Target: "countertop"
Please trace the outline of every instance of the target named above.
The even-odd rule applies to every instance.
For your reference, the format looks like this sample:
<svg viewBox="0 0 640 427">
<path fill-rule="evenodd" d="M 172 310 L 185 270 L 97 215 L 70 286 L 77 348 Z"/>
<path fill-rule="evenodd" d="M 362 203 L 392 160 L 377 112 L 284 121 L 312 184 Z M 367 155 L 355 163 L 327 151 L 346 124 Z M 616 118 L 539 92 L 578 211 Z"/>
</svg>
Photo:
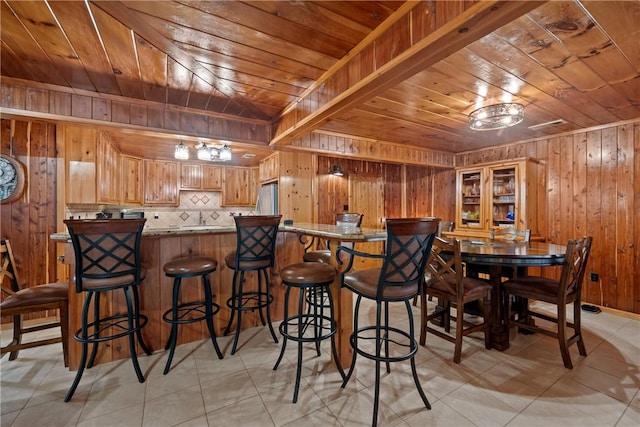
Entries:
<svg viewBox="0 0 640 427">
<path fill-rule="evenodd" d="M 347 228 L 329 224 L 299 223 L 292 225 L 279 225 L 279 231 L 284 232 L 292 232 L 331 239 L 350 241 L 365 241 L 386 240 L 386 231 L 381 229 L 361 228 Z M 224 226 L 212 225 L 203 225 L 201 226 L 190 226 L 163 228 L 144 228 L 142 235 L 150 237 L 167 236 L 174 236 L 192 234 L 222 234 L 235 233 L 236 229 L 235 225 Z M 70 237 L 68 233 L 60 232 L 49 235 L 53 241 L 67 242 Z"/>
</svg>

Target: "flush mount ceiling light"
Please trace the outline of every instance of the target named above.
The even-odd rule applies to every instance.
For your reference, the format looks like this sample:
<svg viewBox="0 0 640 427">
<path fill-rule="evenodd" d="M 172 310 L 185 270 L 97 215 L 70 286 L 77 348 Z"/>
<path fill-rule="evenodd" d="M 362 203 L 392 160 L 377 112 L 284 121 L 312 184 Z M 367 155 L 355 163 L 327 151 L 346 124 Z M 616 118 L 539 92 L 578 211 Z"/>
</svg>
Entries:
<svg viewBox="0 0 640 427">
<path fill-rule="evenodd" d="M 332 167 L 331 172 L 332 175 L 337 176 L 343 176 L 344 174 L 341 168 L 338 164 L 334 164 Z"/>
<path fill-rule="evenodd" d="M 496 130 L 516 125 L 524 120 L 524 105 L 517 103 L 500 103 L 479 108 L 470 113 L 469 118 L 469 125 L 472 130 Z"/>
<path fill-rule="evenodd" d="M 188 147 L 184 145 L 181 140 L 180 144 L 179 144 L 175 146 L 174 157 L 177 159 L 183 160 L 187 160 L 189 158 L 189 154 Z"/>
</svg>

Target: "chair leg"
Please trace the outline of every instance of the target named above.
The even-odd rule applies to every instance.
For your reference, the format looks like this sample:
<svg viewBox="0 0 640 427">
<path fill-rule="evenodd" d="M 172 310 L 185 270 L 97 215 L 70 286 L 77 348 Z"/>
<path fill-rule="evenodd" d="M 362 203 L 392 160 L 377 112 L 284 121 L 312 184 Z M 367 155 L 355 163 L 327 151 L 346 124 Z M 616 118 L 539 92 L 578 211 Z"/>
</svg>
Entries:
<svg viewBox="0 0 640 427">
<path fill-rule="evenodd" d="M 145 379 L 142 372 L 138 362 L 136 345 L 135 328 L 136 322 L 135 320 L 134 305 L 131 300 L 130 287 L 127 286 L 123 288 L 127 307 L 127 318 L 129 331 L 131 331 L 128 335 L 129 344 L 130 350 L 130 355 L 139 383 L 143 383 Z"/>
<path fill-rule="evenodd" d="M 377 422 L 379 406 L 380 383 L 381 363 L 381 304 L 378 300 L 376 310 L 376 348 L 375 371 L 374 402 L 372 426 L 377 426 Z M 388 355 L 388 345 L 386 348 L 386 355 Z M 387 367 L 388 369 L 388 362 Z"/>
<path fill-rule="evenodd" d="M 94 295 L 94 301 L 93 305 L 94 309 L 94 318 L 93 316 L 94 324 L 94 331 L 96 335 L 96 338 L 99 338 L 100 324 L 100 293 L 98 290 Z M 92 344 L 92 350 L 87 364 L 87 368 L 93 367 L 97 353 L 98 346 L 98 342 L 94 341 Z"/>
<path fill-rule="evenodd" d="M 271 314 L 271 308 L 270 310 L 271 305 L 270 300 L 271 300 L 270 289 L 270 281 L 268 276 L 269 272 L 265 269 L 263 271 L 265 279 L 266 291 L 266 310 L 267 324 L 275 343 L 278 343 L 278 339 L 276 335 L 272 325 Z"/>
<path fill-rule="evenodd" d="M 422 387 L 418 376 L 417 371 L 415 360 L 415 353 L 410 360 L 412 369 L 412 373 L 415 384 L 420 396 L 424 403 L 426 408 L 430 410 L 431 406 L 426 396 Z M 411 337 L 414 337 L 415 332 L 415 328 L 411 310 L 407 302 L 405 300 L 405 305 L 406 305 L 409 323 L 409 333 Z M 417 351 L 417 345 L 416 340 L 412 338 L 411 347 L 411 351 Z"/>
<path fill-rule="evenodd" d="M 64 401 L 67 402 L 71 399 L 80 381 L 87 363 L 88 343 L 88 316 L 89 306 L 91 302 L 93 291 L 88 291 L 85 297 L 85 300 L 82 309 L 81 320 L 80 339 L 82 346 L 81 357 L 77 372 L 73 382 L 65 397 Z"/>
<path fill-rule="evenodd" d="M 138 342 L 142 349 L 147 355 L 153 354 L 146 344 L 142 336 L 140 320 L 140 302 L 138 289 L 137 285 L 132 286 L 134 300 L 135 316 L 135 320 L 136 334 Z"/>
<path fill-rule="evenodd" d="M 484 334 L 485 349 L 489 350 L 491 349 L 491 333 L 490 320 L 491 313 L 490 306 L 490 302 L 488 296 L 483 299 L 483 312 Z"/>
<path fill-rule="evenodd" d="M 575 333 L 578 337 L 577 345 L 579 350 L 579 354 L 586 357 L 587 355 L 586 349 L 581 331 L 581 299 L 577 298 L 574 302 L 574 329 Z"/>
<path fill-rule="evenodd" d="M 461 300 L 457 300 L 456 325 L 455 345 L 454 350 L 454 357 L 453 359 L 454 363 L 459 364 L 461 359 L 461 353 L 464 334 L 464 305 Z"/>
<path fill-rule="evenodd" d="M 236 287 L 238 271 L 234 271 L 232 282 L 232 290 L 231 297 L 227 301 L 227 305 L 230 310 L 230 316 L 226 329 L 225 327 L 224 335 L 228 335 L 230 333 L 230 329 L 234 319 L 236 310 L 234 308 L 236 303 L 237 295 L 237 285 Z"/>
<path fill-rule="evenodd" d="M 286 334 L 288 333 L 288 304 L 291 287 L 287 286 L 285 291 L 284 300 L 284 316 L 281 325 L 282 330 L 283 334 L 283 341 L 280 354 L 272 370 L 277 370 L 278 367 L 282 359 L 285 352 L 287 342 L 287 338 Z"/>
<path fill-rule="evenodd" d="M 201 277 L 202 279 L 205 296 L 205 301 L 206 321 L 207 325 L 214 348 L 219 359 L 223 359 L 223 355 L 218 345 L 214 327 L 213 322 L 213 299 L 209 280 L 206 274 Z"/>
<path fill-rule="evenodd" d="M 383 339 L 385 344 L 385 358 L 389 358 L 389 304 L 386 300 L 384 303 L 384 314 L 385 318 L 384 325 L 384 335 Z M 386 361 L 386 369 L 387 373 L 391 373 L 390 366 L 390 362 Z"/>
<path fill-rule="evenodd" d="M 297 344 L 297 357 L 296 376 L 294 388 L 294 392 L 292 402 L 295 403 L 297 402 L 298 395 L 301 377 L 302 363 L 303 345 L 303 341 L 299 340 Z M 304 296 L 304 290 L 301 289 L 299 293 L 298 304 L 298 335 L 301 339 L 304 332 L 305 326 L 303 320 Z"/>
<path fill-rule="evenodd" d="M 427 318 L 428 316 L 426 300 L 426 294 L 423 288 L 421 296 L 421 308 L 420 306 L 421 314 L 420 334 L 419 341 L 420 345 L 424 346 L 426 342 L 427 324 Z"/>
<path fill-rule="evenodd" d="M 181 278 L 179 277 L 174 278 L 172 301 L 172 311 L 171 313 L 173 322 L 171 324 L 171 329 L 169 338 L 165 346 L 165 350 L 169 349 L 169 354 L 163 372 L 164 376 L 169 372 L 172 360 L 175 352 L 175 348 L 177 343 L 177 334 L 178 324 L 176 323 L 178 319 L 178 310 L 179 292 L 181 284 Z"/>
<path fill-rule="evenodd" d="M 59 312 L 60 318 L 60 323 L 62 343 L 63 353 L 64 366 L 67 367 L 69 366 L 69 326 L 68 303 L 69 302 L 65 301 L 60 304 Z"/>
<path fill-rule="evenodd" d="M 566 305 L 560 304 L 557 307 L 558 316 L 557 317 L 557 326 L 559 346 L 563 361 L 565 367 L 569 369 L 573 368 L 568 348 L 567 337 L 566 328 L 567 330 L 566 317 Z"/>
<path fill-rule="evenodd" d="M 14 315 L 13 318 L 13 336 L 12 340 L 11 345 L 17 345 L 21 344 L 22 338 L 22 332 L 23 326 L 22 319 L 22 315 Z M 18 357 L 19 349 L 10 352 L 9 361 L 14 360 Z"/>
<path fill-rule="evenodd" d="M 237 316 L 236 329 L 233 343 L 231 353 L 231 355 L 235 354 L 237 347 L 240 332 L 242 323 L 242 308 L 244 277 L 244 271 L 241 271 L 238 286 L 238 294 L 235 294 L 231 297 L 234 298 L 234 304 L 237 304 L 233 310 L 237 310 Z M 229 330 L 230 323 L 227 328 Z M 231 316 L 230 322 L 232 318 Z"/>
</svg>

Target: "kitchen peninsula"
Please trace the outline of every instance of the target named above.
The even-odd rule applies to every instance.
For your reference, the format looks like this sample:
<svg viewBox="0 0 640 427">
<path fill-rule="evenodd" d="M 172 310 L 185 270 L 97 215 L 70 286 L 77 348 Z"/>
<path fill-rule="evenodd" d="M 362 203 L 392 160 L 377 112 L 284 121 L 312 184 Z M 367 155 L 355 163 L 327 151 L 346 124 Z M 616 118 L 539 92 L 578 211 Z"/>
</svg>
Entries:
<svg viewBox="0 0 640 427">
<path fill-rule="evenodd" d="M 169 260 L 190 254 L 212 257 L 218 261 L 218 268 L 210 277 L 215 301 L 222 307 L 214 320 L 216 332 L 220 336 L 229 319 L 230 311 L 225 302 L 231 295 L 231 283 L 234 272 L 224 264 L 224 256 L 236 248 L 236 226 L 204 226 L 168 227 L 166 228 L 145 228 L 141 245 L 141 260 L 146 275 L 140 286 L 141 311 L 150 319 L 142 331 L 146 344 L 154 351 L 163 349 L 170 332 L 170 326 L 162 321 L 162 314 L 171 304 L 171 291 L 172 280 L 163 274 L 163 265 Z M 300 241 L 300 235 L 314 236 L 337 241 L 368 241 L 383 240 L 386 236 L 385 230 L 369 229 L 346 230 L 333 225 L 305 223 L 280 226 L 276 247 L 276 262 L 271 283 L 274 300 L 271 307 L 273 320 L 277 322 L 282 319 L 284 293 L 278 273 L 281 267 L 299 262 L 302 258 L 304 248 Z M 98 363 L 130 357 L 125 337 L 100 347 L 97 359 Z M 345 310 L 335 310 L 343 321 L 340 330 L 338 344 L 341 359 L 347 359 L 350 349 L 348 342 L 348 333 L 351 329 L 351 307 L 346 303 Z M 204 325 L 197 323 L 180 327 L 178 340 L 180 344 L 206 338 L 209 334 Z M 79 328 L 79 312 L 82 306 L 82 297 L 70 286 L 70 333 Z M 65 264 L 69 265 L 69 271 L 73 272 L 74 264 L 73 250 L 67 233 L 55 233 L 50 236 L 52 240 L 65 246 Z M 202 288 L 197 285 L 198 277 L 185 279 L 182 296 L 186 300 L 202 300 Z M 70 346 L 70 369 L 76 369 L 80 356 L 80 347 L 74 340 Z M 260 325 L 260 319 L 256 312 L 243 316 L 243 329 Z M 104 309 L 114 312 L 125 303 L 116 297 L 106 302 Z M 247 287 L 257 286 L 256 275 L 247 275 Z M 340 301 L 351 302 L 350 292 L 341 292 Z"/>
</svg>

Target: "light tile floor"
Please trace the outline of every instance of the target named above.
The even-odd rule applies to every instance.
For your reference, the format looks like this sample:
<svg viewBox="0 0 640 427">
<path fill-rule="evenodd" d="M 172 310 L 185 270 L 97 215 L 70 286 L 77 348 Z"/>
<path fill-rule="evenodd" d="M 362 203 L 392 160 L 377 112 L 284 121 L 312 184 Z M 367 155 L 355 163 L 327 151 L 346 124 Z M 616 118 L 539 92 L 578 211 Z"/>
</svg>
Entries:
<svg viewBox="0 0 640 427">
<path fill-rule="evenodd" d="M 241 347 L 235 356 L 229 356 L 231 337 L 218 338 L 226 357 L 218 361 L 209 340 L 182 345 L 177 350 L 173 368 L 167 376 L 162 375 L 166 354 L 162 352 L 139 358 L 148 381 L 139 385 L 129 360 L 116 361 L 87 370 L 71 402 L 65 404 L 62 400 L 75 375 L 63 366 L 60 344 L 23 350 L 17 360 L 9 362 L 5 355 L 0 364 L 1 386 L 1 426 L 8 426 L 261 426 L 365 426 L 371 424 L 374 376 L 373 363 L 359 357 L 354 377 L 345 389 L 340 388 L 340 377 L 330 360 L 328 342 L 324 343 L 322 356 L 318 357 L 310 346 L 304 353 L 303 376 L 297 405 L 292 403 L 296 351 L 292 342 L 277 372 L 272 370 L 281 346 L 273 343 L 266 328 L 255 328 L 241 333 Z M 580 357 L 575 346 L 570 349 L 575 368 L 569 371 L 563 367 L 556 341 L 543 335 L 517 335 L 508 351 L 485 350 L 480 336 L 466 338 L 461 365 L 452 363 L 453 344 L 429 334 L 426 347 L 421 347 L 416 357 L 420 379 L 432 406 L 430 411 L 424 408 L 412 380 L 409 362 L 393 364 L 391 374 L 382 374 L 379 422 L 383 426 L 640 426 L 640 320 L 636 317 L 607 312 L 597 314 L 583 313 L 583 321 L 588 357 Z M 394 317 L 406 326 L 407 320 L 401 320 L 402 307 L 393 308 Z M 373 310 L 368 305 L 362 317 L 372 318 Z M 1 336 L 5 342 L 11 331 L 4 330 Z M 418 326 L 419 309 L 414 314 Z"/>
</svg>

